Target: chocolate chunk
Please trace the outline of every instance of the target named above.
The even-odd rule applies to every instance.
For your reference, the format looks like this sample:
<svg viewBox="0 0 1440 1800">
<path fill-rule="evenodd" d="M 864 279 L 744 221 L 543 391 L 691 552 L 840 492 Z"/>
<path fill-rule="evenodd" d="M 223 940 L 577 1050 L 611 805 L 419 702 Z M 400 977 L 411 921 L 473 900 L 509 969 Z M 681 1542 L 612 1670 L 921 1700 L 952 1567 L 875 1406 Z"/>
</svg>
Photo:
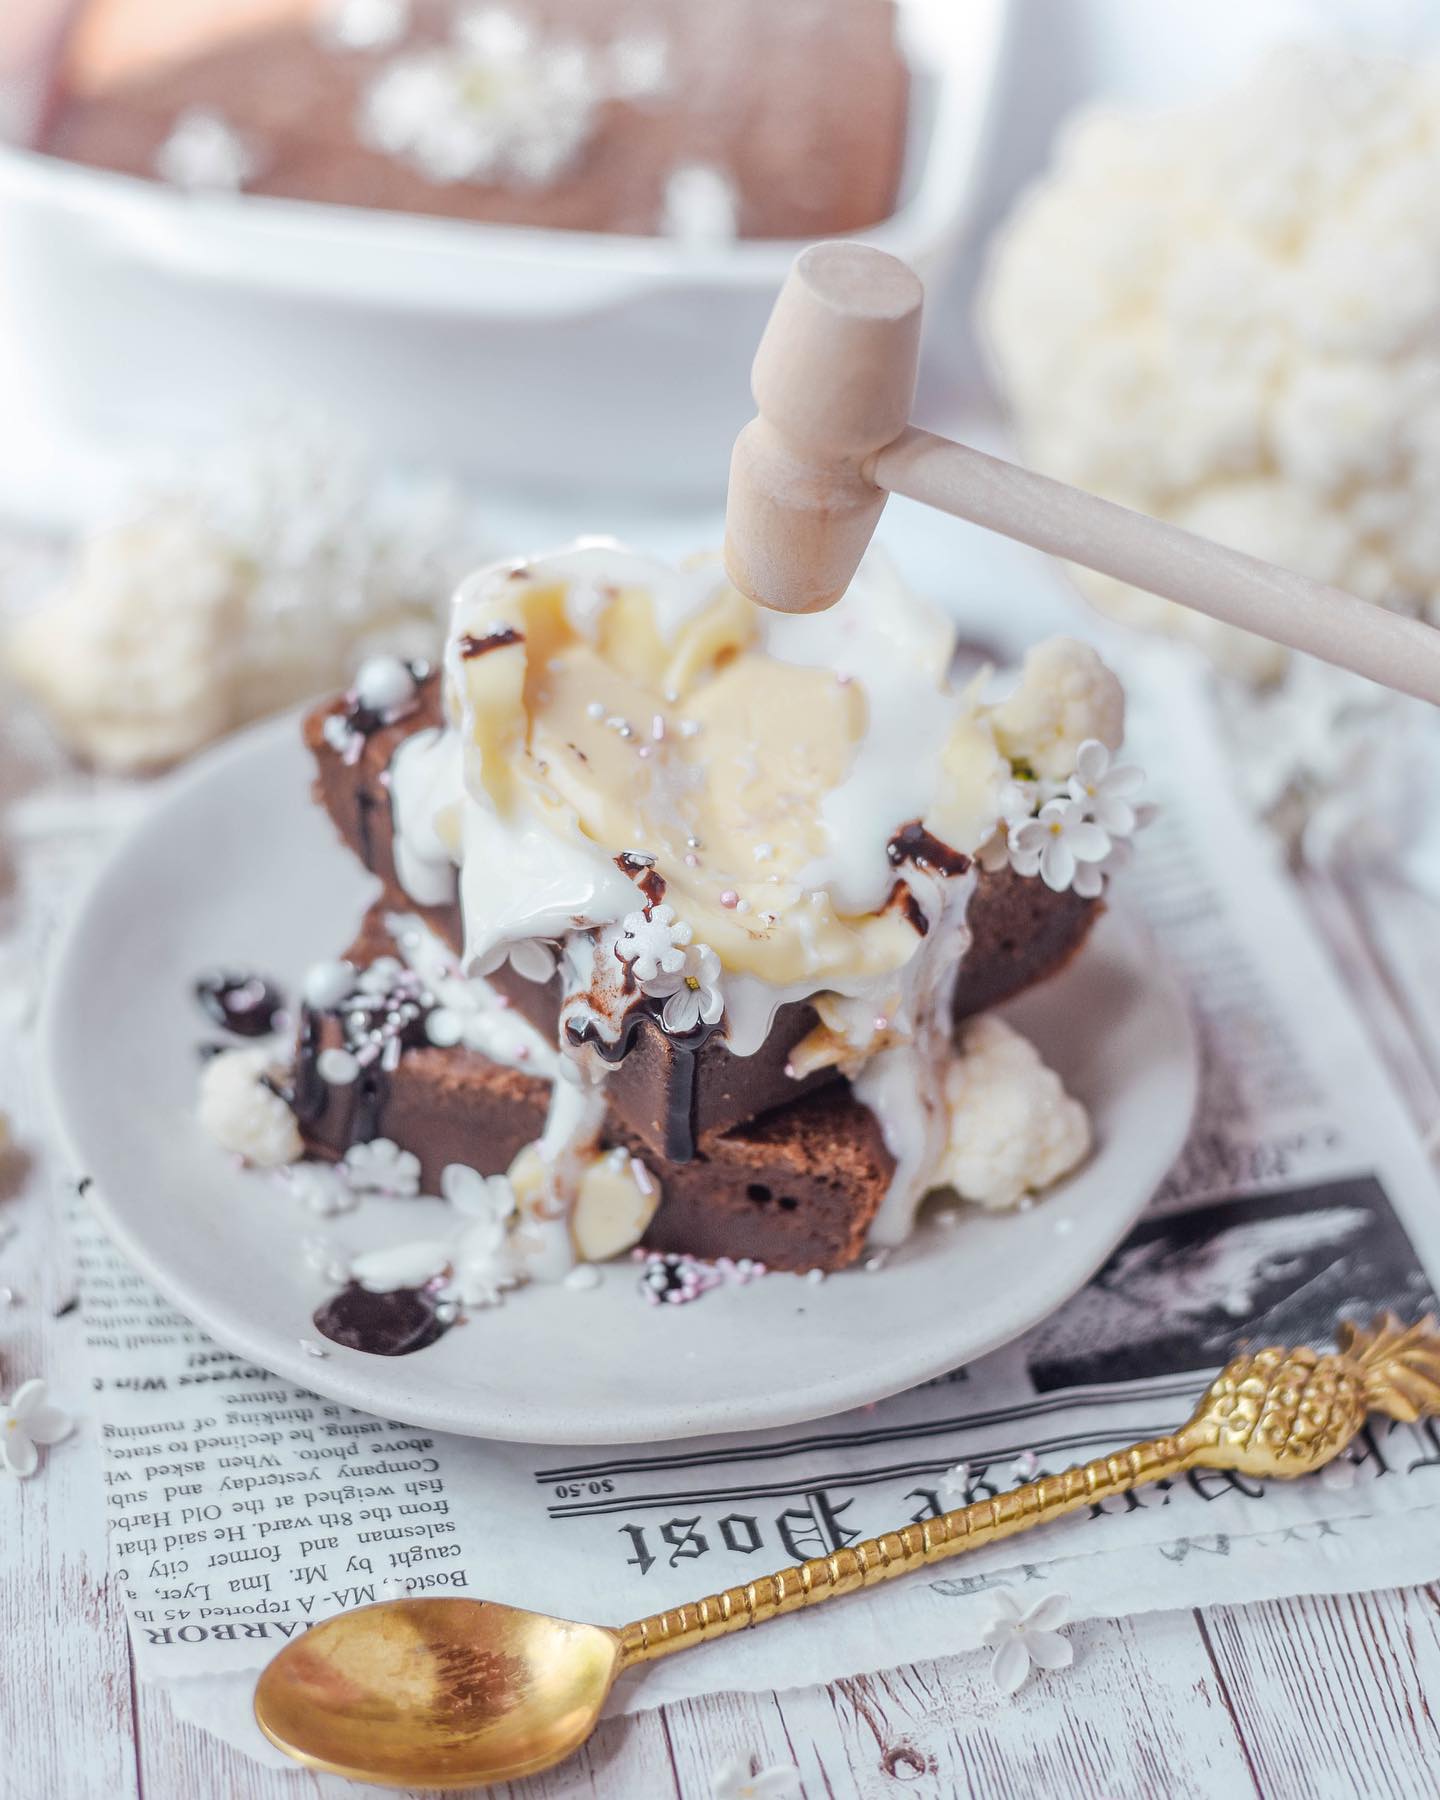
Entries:
<svg viewBox="0 0 1440 1800">
<path fill-rule="evenodd" d="M 946 845 L 916 820 L 904 825 L 891 839 L 886 849 L 892 866 L 899 867 L 908 861 L 944 876 L 957 876 L 965 873 L 971 865 L 971 857 Z"/>
<path fill-rule="evenodd" d="M 396 1356 L 412 1354 L 436 1341 L 449 1326 L 437 1315 L 435 1299 L 423 1289 L 402 1288 L 382 1293 L 372 1292 L 352 1282 L 314 1311 L 313 1320 L 317 1332 L 342 1346 L 375 1355 Z"/>
<path fill-rule="evenodd" d="M 513 644 L 524 642 L 524 634 L 515 628 L 507 626 L 496 626 L 482 636 L 466 634 L 459 638 L 460 653 L 463 659 L 470 660 Z"/>
<path fill-rule="evenodd" d="M 284 999 L 278 989 L 266 979 L 253 973 L 216 972 L 203 976 L 193 985 L 195 998 L 208 1017 L 227 1031 L 242 1037 L 260 1037 L 270 1034 L 276 1027 L 277 1017 L 284 1009 Z"/>
</svg>

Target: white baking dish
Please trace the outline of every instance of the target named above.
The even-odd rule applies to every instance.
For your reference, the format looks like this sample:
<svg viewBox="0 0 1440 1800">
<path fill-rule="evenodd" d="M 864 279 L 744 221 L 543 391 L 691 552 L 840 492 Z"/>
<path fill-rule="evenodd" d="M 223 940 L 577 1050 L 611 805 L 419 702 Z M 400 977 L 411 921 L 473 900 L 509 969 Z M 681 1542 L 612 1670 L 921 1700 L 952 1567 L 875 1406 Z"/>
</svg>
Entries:
<svg viewBox="0 0 1440 1800">
<path fill-rule="evenodd" d="M 35 48 L 0 111 L 12 138 L 0 148 L 0 327 L 23 358 L 30 403 L 73 440 L 114 455 L 160 440 L 205 440 L 281 397 L 318 406 L 400 460 L 450 468 L 466 477 L 528 486 L 606 488 L 658 495 L 711 496 L 723 481 L 731 439 L 748 412 L 748 365 L 765 315 L 797 245 L 770 241 L 694 249 L 666 240 L 488 226 L 261 197 L 185 196 L 150 183 L 74 165 L 24 149 L 23 93 L 42 77 Z M 971 204 L 1003 42 L 1008 0 L 902 0 L 906 49 L 913 70 L 911 135 L 901 202 L 895 216 L 866 234 L 934 279 L 956 249 Z"/>
</svg>

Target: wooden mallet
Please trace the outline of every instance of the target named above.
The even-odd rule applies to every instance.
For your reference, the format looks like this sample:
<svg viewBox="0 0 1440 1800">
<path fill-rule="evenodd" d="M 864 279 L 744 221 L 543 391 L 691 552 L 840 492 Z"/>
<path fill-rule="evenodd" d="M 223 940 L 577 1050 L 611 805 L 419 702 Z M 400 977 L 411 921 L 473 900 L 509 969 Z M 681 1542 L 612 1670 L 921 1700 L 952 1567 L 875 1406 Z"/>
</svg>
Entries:
<svg viewBox="0 0 1440 1800">
<path fill-rule="evenodd" d="M 785 613 L 819 611 L 837 602 L 851 581 L 890 493 L 901 494 L 1419 698 L 1440 702 L 1440 631 L 1342 591 L 909 425 L 916 380 L 923 288 L 911 268 L 887 253 L 852 243 L 820 243 L 800 254 L 777 300 L 754 361 L 753 389 L 758 415 L 739 435 L 731 465 L 725 556 L 731 578 L 753 601 Z"/>
</svg>

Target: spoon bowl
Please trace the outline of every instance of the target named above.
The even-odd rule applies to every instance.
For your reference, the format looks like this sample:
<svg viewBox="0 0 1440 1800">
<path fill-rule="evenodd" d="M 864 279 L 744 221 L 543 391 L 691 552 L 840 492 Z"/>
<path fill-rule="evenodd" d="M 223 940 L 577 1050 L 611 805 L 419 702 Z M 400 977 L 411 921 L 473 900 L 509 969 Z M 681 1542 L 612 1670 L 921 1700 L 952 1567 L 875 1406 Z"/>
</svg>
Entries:
<svg viewBox="0 0 1440 1800">
<path fill-rule="evenodd" d="M 571 1755 L 592 1732 L 621 1661 L 620 1637 L 614 1631 L 480 1600 L 447 1596 L 390 1601 L 344 1613 L 318 1625 L 286 1646 L 262 1673 L 255 1696 L 256 1721 L 273 1744 L 304 1765 L 348 1778 L 392 1786 L 471 1787 L 533 1774 Z"/>
</svg>

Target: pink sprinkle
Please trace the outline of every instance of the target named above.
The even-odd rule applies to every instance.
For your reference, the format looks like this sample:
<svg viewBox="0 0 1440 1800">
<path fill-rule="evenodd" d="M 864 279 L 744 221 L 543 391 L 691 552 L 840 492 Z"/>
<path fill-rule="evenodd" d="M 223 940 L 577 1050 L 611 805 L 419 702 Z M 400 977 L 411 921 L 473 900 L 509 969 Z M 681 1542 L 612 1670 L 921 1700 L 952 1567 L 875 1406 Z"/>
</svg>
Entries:
<svg viewBox="0 0 1440 1800">
<path fill-rule="evenodd" d="M 391 774 L 389 768 L 381 771 L 377 777 L 377 784 L 387 791 L 391 785 Z"/>
<path fill-rule="evenodd" d="M 890 1021 L 885 1015 L 877 1015 L 873 1021 L 874 1029 L 878 1032 L 885 1032 L 889 1027 Z"/>
<path fill-rule="evenodd" d="M 853 676 L 847 673 L 837 673 L 836 679 L 838 685 L 847 686 L 851 684 L 853 680 Z"/>
<path fill-rule="evenodd" d="M 787 1078 L 792 1079 L 799 1079 L 798 1072 L 793 1063 L 787 1062 L 784 1066 L 784 1073 Z"/>
<path fill-rule="evenodd" d="M 513 1053 L 516 1061 L 522 1062 L 528 1060 L 531 1054 L 529 1046 L 523 1043 L 515 1046 Z"/>
<path fill-rule="evenodd" d="M 692 852 L 686 854 L 683 860 L 686 866 L 693 868 L 699 866 L 699 858 Z"/>
<path fill-rule="evenodd" d="M 656 742 L 664 742 L 666 729 L 663 715 L 657 714 L 652 718 L 651 731 L 651 737 Z"/>
<path fill-rule="evenodd" d="M 512 1003 L 509 997 L 502 993 L 497 992 L 494 996 L 495 1005 L 500 1009 L 505 1009 L 510 1007 Z"/>
<path fill-rule="evenodd" d="M 652 754 L 652 748 L 648 745 L 641 745 L 638 750 L 639 758 L 646 759 Z"/>
<path fill-rule="evenodd" d="M 721 906 L 732 909 L 738 905 L 740 895 L 734 890 L 726 889 L 720 894 L 719 898 Z"/>
</svg>

